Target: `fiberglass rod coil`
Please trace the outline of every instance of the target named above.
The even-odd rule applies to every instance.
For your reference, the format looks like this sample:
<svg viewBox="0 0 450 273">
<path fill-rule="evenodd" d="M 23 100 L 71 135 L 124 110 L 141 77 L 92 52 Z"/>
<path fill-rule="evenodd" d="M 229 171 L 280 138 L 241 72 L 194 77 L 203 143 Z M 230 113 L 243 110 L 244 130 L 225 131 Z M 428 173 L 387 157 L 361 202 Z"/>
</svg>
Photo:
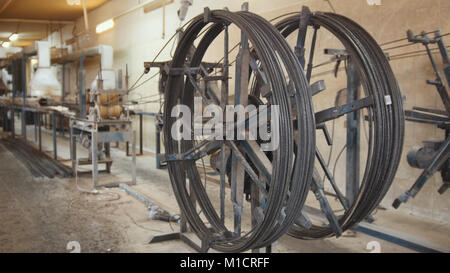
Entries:
<svg viewBox="0 0 450 273">
<path fill-rule="evenodd" d="M 360 26 L 346 17 L 332 13 L 325 13 L 317 12 L 311 14 L 309 22 L 311 26 L 324 28 L 333 34 L 344 46 L 350 57 L 355 64 L 366 96 L 372 96 L 373 104 L 367 107 L 370 135 L 366 167 L 356 198 L 345 213 L 339 219 L 340 227 L 345 230 L 357 224 L 369 215 L 379 204 L 390 187 L 398 167 L 402 149 L 404 134 L 404 118 L 401 94 L 397 82 L 386 57 L 374 39 Z M 309 239 L 323 238 L 334 234 L 332 227 L 314 225 L 309 228 L 294 224 L 288 234 L 298 238 Z M 299 29 L 300 13 L 284 19 L 275 25 L 285 38 Z"/>
<path fill-rule="evenodd" d="M 167 161 L 172 185 L 177 201 L 183 214 L 188 221 L 192 229 L 202 240 L 206 240 L 211 247 L 219 251 L 228 252 L 240 252 L 269 245 L 285 234 L 296 218 L 299 210 L 304 204 L 310 185 L 314 161 L 315 131 L 314 114 L 308 84 L 302 69 L 288 45 L 279 32 L 269 23 L 258 16 L 245 12 L 234 13 L 223 10 L 210 11 L 210 20 L 206 20 L 203 14 L 194 18 L 181 37 L 172 61 L 171 68 L 198 67 L 201 63 L 207 49 L 219 34 L 228 30 L 228 26 L 235 25 L 247 38 L 260 62 L 260 66 L 264 72 L 271 91 L 267 99 L 271 105 L 279 105 L 279 139 L 279 147 L 274 151 L 271 176 L 266 183 L 266 193 L 264 205 L 260 207 L 263 214 L 256 225 L 243 235 L 230 231 L 219 217 L 203 185 L 194 160 Z M 182 154 L 196 149 L 193 140 L 185 140 L 177 141 L 171 137 L 171 128 L 176 119 L 170 116 L 173 107 L 181 103 L 193 109 L 193 101 L 196 87 L 192 83 L 192 78 L 175 74 L 169 77 L 165 94 L 165 124 L 164 129 L 166 154 Z M 293 121 L 291 117 L 294 108 L 298 117 L 295 125 L 303 132 L 297 139 L 299 149 L 303 149 L 301 154 L 294 156 Z M 186 60 L 199 32 L 209 24 L 214 24 L 202 37 L 190 61 L 186 65 Z M 201 219 L 191 198 L 195 198 L 206 220 Z M 187 177 L 192 191 L 190 194 L 186 182 Z M 257 72 L 250 69 L 249 75 Z M 233 145 L 232 140 L 224 140 Z M 283 72 L 287 70 L 287 77 Z"/>
</svg>

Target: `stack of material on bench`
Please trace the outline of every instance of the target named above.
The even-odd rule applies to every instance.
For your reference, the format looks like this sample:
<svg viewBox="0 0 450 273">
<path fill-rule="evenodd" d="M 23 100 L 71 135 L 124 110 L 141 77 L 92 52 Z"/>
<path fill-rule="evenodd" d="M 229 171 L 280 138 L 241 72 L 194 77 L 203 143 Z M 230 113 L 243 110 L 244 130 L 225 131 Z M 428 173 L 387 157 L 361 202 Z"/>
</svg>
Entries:
<svg viewBox="0 0 450 273">
<path fill-rule="evenodd" d="M 44 177 L 53 178 L 57 176 L 66 178 L 67 177 L 72 177 L 72 169 L 65 165 L 32 147 L 21 140 L 8 138 L 3 138 L 0 142 L 2 144 L 22 162 L 30 171 L 34 177 Z"/>
<path fill-rule="evenodd" d="M 0 99 L 0 104 L 5 104 L 5 105 L 13 103 L 12 102 L 12 98 L 8 96 L 1 96 Z"/>
</svg>

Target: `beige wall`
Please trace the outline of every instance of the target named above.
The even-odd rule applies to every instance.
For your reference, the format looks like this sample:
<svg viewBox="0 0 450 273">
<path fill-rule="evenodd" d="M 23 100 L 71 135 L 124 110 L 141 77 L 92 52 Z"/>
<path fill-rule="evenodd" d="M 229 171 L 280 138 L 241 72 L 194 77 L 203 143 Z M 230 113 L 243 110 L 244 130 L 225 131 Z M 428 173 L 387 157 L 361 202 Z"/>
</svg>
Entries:
<svg viewBox="0 0 450 273">
<path fill-rule="evenodd" d="M 136 0 L 113 0 L 88 14 L 91 32 L 90 40 L 84 42 L 84 46 L 92 46 L 98 44 L 112 45 L 115 50 L 115 68 L 123 68 L 128 64 L 132 84 L 142 74 L 144 61 L 151 61 L 155 55 L 173 34 L 178 26 L 178 18 L 176 12 L 179 6 L 178 0 L 166 8 L 166 38 L 162 39 L 162 9 L 145 14 L 141 9 L 118 19 L 114 29 L 99 35 L 95 35 L 95 25 L 141 3 Z M 407 28 L 417 32 L 434 30 L 440 26 L 443 33 L 450 32 L 450 0 L 382 0 L 382 6 L 369 6 L 365 0 L 331 0 L 336 12 L 346 16 L 361 24 L 380 43 L 405 37 Z M 391 63 L 400 85 L 402 92 L 408 97 L 404 108 L 409 109 L 414 105 L 435 108 L 444 108 L 434 87 L 425 84 L 425 80 L 435 78 L 428 58 L 424 56 L 393 61 Z M 427 125 L 408 123 L 406 125 L 406 137 L 401 164 L 392 188 L 383 202 L 389 209 L 393 199 L 410 187 L 422 171 L 408 167 L 406 160 L 406 154 L 409 149 L 427 139 L 443 139 L 443 131 Z M 441 178 L 437 173 L 425 186 L 415 199 L 402 206 L 402 210 L 406 212 L 448 222 L 450 221 L 448 193 L 440 197 L 437 191 L 441 184 Z M 329 5 L 324 0 L 306 0 L 302 1 L 288 0 L 250 0 L 250 10 L 269 19 L 284 13 L 300 10 L 301 5 L 307 5 L 314 11 L 330 11 Z M 218 1 L 194 0 L 194 5 L 189 11 L 187 20 L 203 11 L 203 7 L 208 6 L 212 9 L 227 7 L 231 10 L 238 10 L 243 1 L 234 0 Z M 154 149 L 154 127 L 152 118 L 146 118 L 145 138 L 144 143 L 147 148 Z M 134 97 L 157 94 L 157 78 L 134 92 Z M 330 106 L 335 98 L 328 95 L 321 95 L 314 99 L 316 109 L 322 109 Z M 328 80 L 327 90 L 338 90 L 345 87 L 345 82 L 334 79 L 329 75 L 324 77 Z M 338 183 L 342 185 L 345 174 L 345 160 L 341 160 L 337 169 Z M 333 41 L 329 36 L 323 35 L 319 37 L 318 45 L 324 47 L 333 47 Z M 424 49 L 420 44 L 389 52 L 393 54 Z M 140 105 L 140 109 L 147 111 L 158 111 L 159 104 Z M 337 137 L 333 159 L 346 140 L 342 137 Z M 336 135 L 344 130 L 344 118 L 336 122 Z M 212 49 L 208 56 L 216 57 L 223 50 L 219 47 Z M 161 61 L 170 59 L 170 47 L 159 57 Z M 235 32 L 231 37 L 231 44 L 239 38 Z M 319 145 L 327 156 L 325 145 L 322 140 Z M 327 60 L 317 57 L 315 64 Z M 365 149 L 365 142 L 362 138 L 362 149 Z M 80 20 L 79 27 L 83 27 Z M 441 65 L 441 59 L 437 62 Z"/>
</svg>

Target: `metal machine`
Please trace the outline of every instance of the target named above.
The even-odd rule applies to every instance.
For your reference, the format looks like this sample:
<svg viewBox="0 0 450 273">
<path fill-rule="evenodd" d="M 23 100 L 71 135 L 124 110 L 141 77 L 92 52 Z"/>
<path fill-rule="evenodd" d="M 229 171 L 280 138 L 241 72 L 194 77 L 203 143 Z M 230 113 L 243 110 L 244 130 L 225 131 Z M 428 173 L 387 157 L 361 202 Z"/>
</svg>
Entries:
<svg viewBox="0 0 450 273">
<path fill-rule="evenodd" d="M 445 108 L 445 110 L 429 109 L 421 107 L 414 107 L 413 110 L 406 110 L 405 114 L 408 121 L 434 125 L 443 130 L 445 138 L 443 141 L 424 141 L 424 146 L 419 148 L 412 149 L 408 154 L 408 164 L 414 168 L 425 169 L 411 188 L 396 199 L 393 204 L 393 208 L 398 208 L 402 203 L 406 203 L 409 198 L 414 198 L 425 184 L 436 172 L 440 171 L 443 182 L 443 184 L 438 191 L 441 195 L 447 190 L 450 185 L 450 118 L 450 100 L 445 82 L 438 68 L 429 46 L 433 44 L 437 45 L 443 61 L 443 69 L 447 85 L 450 86 L 450 58 L 440 30 L 429 33 L 424 32 L 418 35 L 414 35 L 412 31 L 408 29 L 407 36 L 409 42 L 423 44 L 429 57 L 436 76 L 436 80 L 427 80 L 428 84 L 435 86 Z M 434 37 L 428 35 L 433 33 Z"/>
<path fill-rule="evenodd" d="M 71 143 L 70 148 L 73 169 L 74 173 L 78 172 L 78 165 L 92 165 L 92 178 L 94 186 L 116 187 L 120 184 L 136 185 L 136 137 L 128 111 L 124 110 L 122 106 L 122 97 L 127 95 L 129 91 L 128 86 L 128 71 L 126 72 L 125 81 L 125 87 L 122 86 L 122 74 L 120 70 L 117 77 L 116 88 L 104 89 L 103 74 L 101 69 L 96 80 L 96 81 L 96 88 L 91 88 L 88 94 L 88 113 L 84 118 L 81 114 L 77 117 L 71 117 L 70 121 L 70 137 Z M 131 143 L 131 180 L 124 182 L 116 182 L 103 185 L 99 185 L 99 164 L 105 164 L 107 172 L 110 172 L 112 163 L 110 150 L 111 146 L 110 143 L 118 143 L 120 142 Z M 82 159 L 78 159 L 77 154 L 77 144 L 78 142 L 91 151 L 88 158 Z"/>
<path fill-rule="evenodd" d="M 271 244 L 286 232 L 298 238 L 321 238 L 333 235 L 338 236 L 364 219 L 376 208 L 391 184 L 400 158 L 403 136 L 403 112 L 400 92 L 386 57 L 373 39 L 357 24 L 339 15 L 328 13 L 312 13 L 305 7 L 301 13 L 283 17 L 275 25 L 280 32 L 274 32 L 272 26 L 259 16 L 245 11 L 233 13 L 226 10 L 208 10 L 194 18 L 184 31 L 167 72 L 164 106 L 164 130 L 165 152 L 163 159 L 167 164 L 174 191 L 184 219 L 203 242 L 198 251 L 206 251 L 210 248 L 227 252 L 251 250 L 257 251 L 265 246 L 269 252 Z M 280 107 L 279 119 L 269 123 L 267 119 L 252 123 L 252 114 L 245 120 L 246 130 L 256 127 L 270 127 L 271 132 L 279 132 L 280 146 L 269 153 L 262 152 L 265 141 L 246 139 L 241 140 L 217 140 L 206 138 L 178 141 L 170 132 L 177 119 L 171 116 L 172 108 L 182 103 L 194 110 L 194 97 L 201 98 L 202 107 L 213 105 L 225 108 L 230 102 L 229 91 L 233 77 L 230 71 L 234 65 L 234 105 L 265 105 L 270 110 L 274 105 Z M 311 84 L 310 79 L 321 75 L 313 73 L 313 60 L 317 55 L 316 40 L 319 30 L 330 32 L 341 42 L 343 49 L 325 49 L 324 55 L 333 55 L 331 63 L 337 63 L 333 73 L 341 70 L 340 63 L 346 64 L 346 101 L 313 113 L 312 99 L 326 90 L 325 80 L 319 80 Z M 347 164 L 346 191 L 340 189 L 328 164 L 316 146 L 315 130 L 323 131 L 329 144 L 333 144 L 325 122 L 332 122 L 343 116 L 347 117 Z M 210 156 L 219 173 L 219 191 L 215 197 L 207 191 L 207 177 L 196 164 Z M 359 179 L 360 152 L 359 127 L 362 122 L 369 128 L 367 158 L 363 179 Z M 208 47 L 223 36 L 223 56 L 210 70 L 205 66 Z M 241 40 L 237 46 L 229 47 L 229 28 L 232 24 L 240 30 Z M 153 242 L 178 238 L 192 245 L 183 233 L 188 229 L 182 228 L 181 232 L 154 238 Z M 304 206 L 310 190 L 317 200 L 319 209 Z M 293 50 L 284 39 L 293 33 L 297 33 L 297 42 Z M 309 49 L 306 43 L 308 29 L 312 29 L 312 41 Z M 230 56 L 234 49 L 238 49 L 235 60 L 231 60 Z M 229 194 L 232 210 L 227 210 L 226 203 Z M 233 129 L 238 127 L 240 119 L 234 119 Z M 337 210 L 333 208 L 334 199 L 341 207 Z M 233 221 L 229 222 L 226 217 L 229 212 Z M 329 183 L 325 188 L 323 174 Z M 197 39 L 196 47 L 192 53 L 192 46 Z M 244 192 L 247 196 L 248 207 L 244 199 Z M 339 216 L 336 211 L 344 211 Z"/>
</svg>

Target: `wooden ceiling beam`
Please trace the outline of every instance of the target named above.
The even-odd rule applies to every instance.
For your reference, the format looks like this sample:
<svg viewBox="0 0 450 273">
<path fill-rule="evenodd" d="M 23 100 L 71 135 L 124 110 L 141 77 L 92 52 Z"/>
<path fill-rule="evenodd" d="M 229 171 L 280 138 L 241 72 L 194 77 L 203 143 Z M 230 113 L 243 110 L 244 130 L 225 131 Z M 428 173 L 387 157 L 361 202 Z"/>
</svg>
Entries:
<svg viewBox="0 0 450 273">
<path fill-rule="evenodd" d="M 73 21 L 58 21 L 46 20 L 30 19 L 10 18 L 0 18 L 0 22 L 20 23 L 24 23 L 43 24 L 48 24 L 46 25 L 52 24 L 71 25 L 75 24 L 75 22 Z"/>
<path fill-rule="evenodd" d="M 9 5 L 15 0 L 7 0 L 5 4 L 0 8 L 0 14 L 9 7 Z"/>
</svg>

